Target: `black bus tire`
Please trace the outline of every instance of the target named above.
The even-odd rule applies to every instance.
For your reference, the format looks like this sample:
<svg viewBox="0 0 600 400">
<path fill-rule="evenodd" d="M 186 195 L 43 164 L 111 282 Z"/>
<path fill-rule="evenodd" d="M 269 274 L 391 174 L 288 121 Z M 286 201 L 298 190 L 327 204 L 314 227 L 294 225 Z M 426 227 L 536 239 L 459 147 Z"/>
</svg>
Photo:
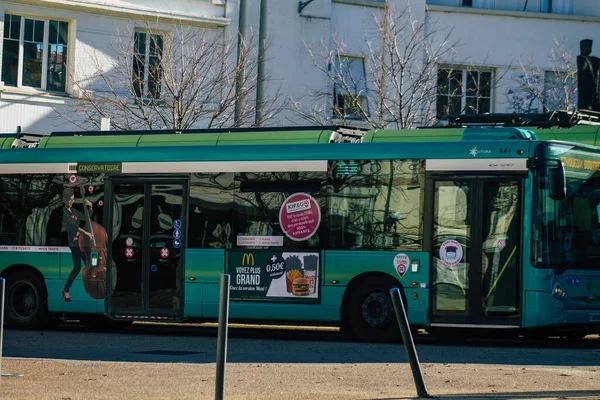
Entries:
<svg viewBox="0 0 600 400">
<path fill-rule="evenodd" d="M 48 311 L 47 298 L 47 291 L 44 282 L 35 273 L 28 271 L 17 271 L 7 276 L 6 287 L 6 297 L 5 312 L 7 325 L 13 328 L 22 329 L 41 329 L 47 327 L 50 320 L 50 315 Z"/>
<path fill-rule="evenodd" d="M 399 286 L 396 280 L 389 277 L 381 275 L 367 277 L 361 281 L 356 288 L 350 295 L 348 314 L 348 319 L 351 329 L 360 340 L 367 342 L 402 342 L 401 336 L 390 294 L 390 289 Z M 403 291 L 400 290 L 406 307 L 406 302 Z"/>
</svg>

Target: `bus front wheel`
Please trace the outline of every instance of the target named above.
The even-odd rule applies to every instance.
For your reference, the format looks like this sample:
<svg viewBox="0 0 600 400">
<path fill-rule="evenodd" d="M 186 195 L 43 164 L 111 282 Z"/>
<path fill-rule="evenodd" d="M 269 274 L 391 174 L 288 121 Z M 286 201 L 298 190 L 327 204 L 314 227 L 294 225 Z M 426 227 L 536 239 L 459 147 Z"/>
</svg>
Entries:
<svg viewBox="0 0 600 400">
<path fill-rule="evenodd" d="M 47 303 L 47 294 L 45 286 L 42 280 L 36 274 L 26 271 L 17 271 L 7 276 L 6 289 L 6 303 L 5 307 L 6 319 L 9 326 L 22 329 L 39 329 L 45 327 L 49 321 L 49 315 Z"/>
<path fill-rule="evenodd" d="M 382 342 L 401 341 L 401 337 L 390 293 L 390 289 L 398 286 L 396 281 L 388 277 L 379 275 L 380 276 L 371 276 L 361 281 L 351 295 L 348 313 L 348 319 L 350 327 L 356 336 L 360 339 L 367 342 Z"/>
</svg>

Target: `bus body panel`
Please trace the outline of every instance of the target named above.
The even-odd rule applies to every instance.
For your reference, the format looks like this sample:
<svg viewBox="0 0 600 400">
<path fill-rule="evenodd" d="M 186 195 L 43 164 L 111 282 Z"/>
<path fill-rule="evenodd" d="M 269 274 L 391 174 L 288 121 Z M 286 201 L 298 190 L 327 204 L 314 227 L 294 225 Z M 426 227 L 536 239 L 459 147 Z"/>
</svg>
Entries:
<svg viewBox="0 0 600 400">
<path fill-rule="evenodd" d="M 425 325 L 428 319 L 427 312 L 429 305 L 429 254 L 425 252 L 403 251 L 353 251 L 326 251 L 323 273 L 323 285 L 331 285 L 331 281 L 338 281 L 340 286 L 346 286 L 354 279 L 365 273 L 379 272 L 393 279 L 398 283 L 397 287 L 402 288 L 406 297 L 408 313 L 411 323 L 418 325 Z M 397 255 L 406 255 L 410 261 L 409 265 L 402 267 L 395 260 Z M 406 268 L 401 278 L 398 268 Z M 416 272 L 413 272 L 412 262 L 415 263 Z"/>
<path fill-rule="evenodd" d="M 570 142 L 574 142 L 593 146 L 597 146 L 600 142 L 598 136 L 600 127 L 592 125 L 581 125 L 568 128 L 569 129 L 555 127 L 548 129 L 531 129 L 537 136 L 539 140 L 558 140 Z"/>
<path fill-rule="evenodd" d="M 72 297 L 77 300 L 70 303 L 63 302 L 61 291 L 71 270 L 72 266 L 71 256 L 68 248 L 60 247 L 50 247 L 49 249 L 54 251 L 41 251 L 35 246 L 17 246 L 23 250 L 15 251 L 2 251 L 0 270 L 0 274 L 5 275 L 8 268 L 15 266 L 19 269 L 28 268 L 32 268 L 38 271 L 44 278 L 47 293 L 48 305 L 48 311 L 58 313 L 62 312 L 95 313 L 104 313 L 104 300 L 97 300 L 89 297 L 81 284 L 81 273 L 76 279 L 71 294 Z M 24 249 L 29 248 L 36 249 L 29 252 Z M 66 259 L 66 268 L 62 267 Z"/>
<path fill-rule="evenodd" d="M 551 297 L 549 291 L 525 290 L 524 294 L 523 309 L 524 307 L 523 318 L 523 328 L 533 328 L 559 325 L 565 323 L 564 314 L 561 305 L 559 301 Z"/>
<path fill-rule="evenodd" d="M 27 164 L 28 173 L 47 174 L 46 166 L 59 167 L 55 173 L 67 177 L 75 163 L 102 163 L 139 164 L 135 172 L 120 172 L 129 183 L 139 180 L 152 183 L 152 178 L 188 180 L 195 170 L 171 170 L 167 175 L 160 167 L 180 163 L 203 167 L 207 161 L 216 162 L 217 168 L 238 161 L 250 166 L 259 166 L 269 162 L 281 169 L 260 172 L 280 172 L 293 161 L 297 172 L 300 165 L 320 165 L 307 170 L 322 173 L 332 165 L 329 160 L 414 160 L 425 164 L 429 160 L 442 160 L 428 171 L 432 176 L 451 175 L 482 178 L 513 176 L 524 182 L 521 216 L 522 228 L 520 256 L 521 268 L 521 328 L 595 324 L 598 318 L 600 277 L 597 270 L 569 270 L 559 275 L 554 269 L 540 269 L 533 266 L 531 244 L 535 239 L 532 221 L 536 218 L 537 209 L 531 194 L 536 191 L 533 165 L 534 149 L 541 142 L 526 140 L 470 140 L 461 142 L 463 128 L 405 131 L 388 131 L 374 130 L 365 135 L 365 141 L 377 143 L 322 145 L 329 141 L 332 130 L 274 130 L 253 135 L 226 132 L 177 135 L 139 134 L 83 136 L 57 136 L 42 139 L 40 146 L 49 149 L 0 149 L 3 157 L 0 174 L 19 175 L 18 164 Z M 411 324 L 428 327 L 431 310 L 431 255 L 427 239 L 420 237 L 419 251 L 387 250 L 330 250 L 322 245 L 310 249 L 321 254 L 319 302 L 303 303 L 277 299 L 245 300 L 231 299 L 229 316 L 233 320 L 343 323 L 344 308 L 360 283 L 374 276 L 403 288 Z M 227 249 L 186 248 L 183 277 L 179 276 L 184 288 L 183 318 L 216 319 L 219 312 L 220 278 L 226 271 Z M 1 268 L 16 264 L 25 264 L 36 268 L 44 277 L 48 294 L 48 311 L 60 313 L 107 313 L 105 299 L 91 299 L 85 292 L 79 275 L 70 293 L 73 301 L 64 302 L 60 292 L 73 266 L 69 252 L 54 254 L 4 251 Z M 572 138 L 596 144 L 597 128 L 581 127 L 572 131 Z M 551 295 L 556 282 L 563 286 L 569 297 L 559 300 Z M 504 159 L 519 159 L 520 168 L 502 167 Z M 233 251 L 244 249 L 232 237 Z M 183 225 L 187 224 L 186 215 L 182 212 Z M 235 235 L 248 234 L 240 230 Z M 327 211 L 328 202 L 321 206 Z M 426 206 L 420 204 L 422 214 Z M 348 195 L 349 202 L 356 198 Z"/>
<path fill-rule="evenodd" d="M 593 311 L 600 312 L 600 278 L 598 271 L 579 269 L 569 269 L 559 275 L 556 281 L 562 288 L 566 294 L 566 299 L 562 301 L 564 309 L 567 314 L 566 319 L 570 319 L 569 314 L 573 312 L 580 312 Z"/>
<path fill-rule="evenodd" d="M 214 318 L 218 315 L 218 309 L 220 286 L 220 278 L 225 270 L 225 249 L 191 249 L 187 248 L 185 252 L 185 304 L 184 313 L 185 317 L 191 317 Z M 216 305 L 217 312 L 215 314 L 213 309 Z"/>
<path fill-rule="evenodd" d="M 94 299 L 89 296 L 85 290 L 81 281 L 81 274 L 74 282 L 71 288 L 70 293 L 72 301 L 66 302 L 63 300 L 61 292 L 66 282 L 66 278 L 58 280 L 56 279 L 47 279 L 46 284 L 48 295 L 48 311 L 56 313 L 78 313 L 95 314 L 93 313 L 105 314 L 105 299 Z"/>
<path fill-rule="evenodd" d="M 58 279 L 61 277 L 59 267 L 62 253 L 58 252 L 48 252 L 42 251 L 28 252 L 24 250 L 22 251 L 6 251 L 0 251 L 0 273 L 10 267 L 18 265 L 32 267 L 40 272 L 45 279 Z M 17 246 L 24 249 L 33 246 Z M 6 246 L 7 248 L 16 246 Z M 66 253 L 70 258 L 70 254 Z"/>
</svg>

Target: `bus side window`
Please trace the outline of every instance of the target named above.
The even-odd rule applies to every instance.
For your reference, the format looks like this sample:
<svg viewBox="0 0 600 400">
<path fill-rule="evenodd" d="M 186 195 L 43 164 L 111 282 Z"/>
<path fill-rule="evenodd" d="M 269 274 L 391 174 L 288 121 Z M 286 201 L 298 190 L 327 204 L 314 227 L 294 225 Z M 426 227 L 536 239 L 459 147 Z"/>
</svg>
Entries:
<svg viewBox="0 0 600 400">
<path fill-rule="evenodd" d="M 62 230 L 62 208 L 55 208 L 51 213 L 48 221 L 46 235 L 46 241 L 45 245 L 50 246 L 68 246 L 68 240 L 66 232 Z"/>
<path fill-rule="evenodd" d="M 17 232 L 16 221 L 8 213 L 4 211 L 0 211 L 0 245 L 12 245 L 17 244 Z"/>
</svg>

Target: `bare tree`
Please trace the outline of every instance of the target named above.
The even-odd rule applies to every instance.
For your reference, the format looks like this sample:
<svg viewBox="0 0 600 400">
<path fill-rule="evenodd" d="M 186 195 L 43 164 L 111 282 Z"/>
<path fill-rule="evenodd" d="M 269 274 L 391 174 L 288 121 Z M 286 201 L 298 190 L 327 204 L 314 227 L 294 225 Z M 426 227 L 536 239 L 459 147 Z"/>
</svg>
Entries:
<svg viewBox="0 0 600 400">
<path fill-rule="evenodd" d="M 570 110 L 576 107 L 577 101 L 577 64 L 576 59 L 566 47 L 564 43 L 555 38 L 555 44 L 548 58 L 551 70 L 543 70 L 530 58 L 521 62 L 520 70 L 512 76 L 514 85 L 507 89 L 507 96 L 511 109 L 515 112 L 526 113 L 549 112 L 557 110 Z"/>
<path fill-rule="evenodd" d="M 257 78 L 254 72 L 259 61 L 267 52 L 258 55 L 253 33 L 241 47 L 238 57 L 237 35 L 228 40 L 225 29 L 201 29 L 174 23 L 168 26 L 148 24 L 142 29 L 123 34 L 116 32 L 109 54 L 96 51 L 89 55 L 90 64 L 84 67 L 89 71 L 80 71 L 73 77 L 74 87 L 74 97 L 78 100 L 76 110 L 68 115 L 64 113 L 60 115 L 84 130 L 100 129 L 101 117 L 110 117 L 112 128 L 119 130 L 146 129 L 172 129 L 176 131 L 200 127 L 213 128 L 264 125 L 282 106 L 278 92 L 263 101 L 263 120 L 255 121 L 256 106 L 253 94 L 258 84 Z M 239 102 L 240 113 L 237 119 L 233 118 L 235 106 Z M 242 84 L 236 89 L 238 81 Z"/>
<path fill-rule="evenodd" d="M 349 57 L 349 47 L 341 38 L 334 34 L 330 44 L 322 44 L 319 52 L 309 49 L 314 64 L 329 80 L 330 86 L 324 90 L 311 93 L 300 99 L 292 99 L 294 108 L 300 119 L 319 124 L 329 123 L 333 120 L 350 121 L 361 121 L 375 128 L 395 127 L 402 128 L 431 125 L 436 122 L 436 92 L 437 72 L 439 61 L 450 59 L 458 43 L 451 43 L 451 30 L 434 30 L 431 22 L 418 21 L 413 17 L 409 0 L 406 8 L 399 10 L 387 2 L 381 12 L 372 15 L 376 33 L 364 32 L 365 57 Z M 305 101 L 313 106 L 309 109 L 302 107 Z"/>
</svg>

